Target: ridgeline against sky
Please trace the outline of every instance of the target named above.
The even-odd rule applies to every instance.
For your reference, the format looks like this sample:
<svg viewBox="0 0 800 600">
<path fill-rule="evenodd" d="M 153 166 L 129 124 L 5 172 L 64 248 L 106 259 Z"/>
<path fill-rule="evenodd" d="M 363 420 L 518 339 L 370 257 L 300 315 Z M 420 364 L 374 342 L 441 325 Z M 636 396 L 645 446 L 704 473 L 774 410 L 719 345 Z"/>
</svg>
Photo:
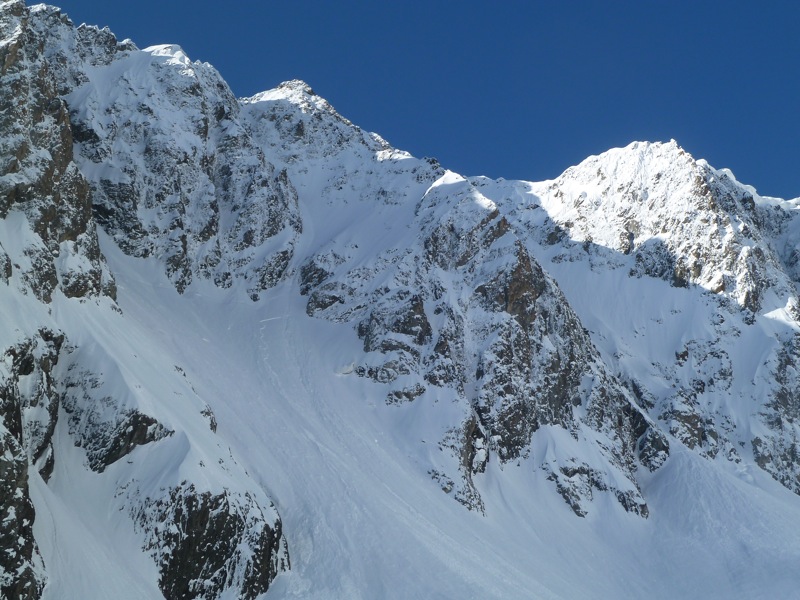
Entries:
<svg viewBox="0 0 800 600">
<path fill-rule="evenodd" d="M 793 30 L 800 19 L 800 5 L 786 0 L 757 5 L 736 0 L 725 4 L 681 1 L 668 3 L 428 2 L 379 3 L 371 2 L 194 3 L 186 0 L 99 4 L 85 0 L 64 0 L 60 5 L 75 21 L 108 26 L 119 36 L 132 38 L 140 47 L 164 43 L 179 43 L 192 58 L 216 65 L 238 96 L 248 96 L 293 78 L 304 79 L 352 120 L 418 156 L 435 156 L 447 167 L 463 173 L 532 180 L 553 178 L 588 155 L 637 140 L 663 141 L 674 138 L 695 156 L 733 170 L 739 180 L 755 186 L 761 194 L 792 198 L 800 196 L 800 126 L 796 100 L 800 91 L 800 39 Z"/>
</svg>

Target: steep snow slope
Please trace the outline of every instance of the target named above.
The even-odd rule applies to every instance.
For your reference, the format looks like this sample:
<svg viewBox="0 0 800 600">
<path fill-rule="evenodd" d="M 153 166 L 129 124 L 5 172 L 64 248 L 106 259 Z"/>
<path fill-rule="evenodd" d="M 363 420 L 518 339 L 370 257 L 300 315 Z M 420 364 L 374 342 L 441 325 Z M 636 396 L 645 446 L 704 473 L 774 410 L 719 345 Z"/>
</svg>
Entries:
<svg viewBox="0 0 800 600">
<path fill-rule="evenodd" d="M 218 418 L 220 435 L 229 440 L 254 479 L 267 482 L 282 517 L 292 559 L 292 570 L 276 579 L 266 598 L 384 597 L 389 598 L 635 598 L 792 596 L 797 582 L 792 570 L 800 551 L 792 526 L 800 517 L 795 496 L 756 468 L 736 477 L 686 449 L 675 450 L 662 468 L 641 481 L 651 514 L 647 520 L 620 510 L 615 499 L 596 498 L 586 518 L 578 519 L 537 466 L 538 458 L 570 448 L 580 455 L 586 453 L 563 429 L 552 427 L 518 468 L 491 464 L 478 484 L 486 512 L 470 511 L 447 496 L 427 474 L 430 464 L 441 460 L 436 437 L 446 423 L 448 406 L 459 417 L 458 407 L 447 402 L 440 412 L 416 402 L 387 405 L 372 381 L 346 373 L 363 346 L 347 326 L 308 317 L 295 289 L 271 289 L 259 303 L 237 300 L 207 284 L 196 284 L 179 299 L 163 276 L 141 271 L 143 266 L 109 247 L 107 255 L 119 277 L 120 302 L 128 317 L 157 333 L 166 354 L 180 353 L 199 395 L 209 398 Z"/>
<path fill-rule="evenodd" d="M 0 508 L 9 560 L 1 564 L 3 592 L 47 597 L 490 598 L 791 597 L 798 585 L 797 402 L 798 203 L 764 198 L 672 144 L 637 144 L 588 159 L 554 181 L 537 184 L 461 177 L 430 159 L 416 159 L 355 126 L 298 80 L 238 102 L 212 66 L 191 61 L 174 45 L 140 50 L 103 29 L 73 26 L 57 9 L 0 3 L 3 110 L 0 243 L 3 449 Z"/>
</svg>

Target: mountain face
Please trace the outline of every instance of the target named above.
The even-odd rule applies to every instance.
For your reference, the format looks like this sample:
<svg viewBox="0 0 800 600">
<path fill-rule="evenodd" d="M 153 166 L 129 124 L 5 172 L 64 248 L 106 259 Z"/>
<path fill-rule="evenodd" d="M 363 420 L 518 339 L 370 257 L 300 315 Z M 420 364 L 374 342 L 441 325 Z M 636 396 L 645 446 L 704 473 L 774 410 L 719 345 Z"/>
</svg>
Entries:
<svg viewBox="0 0 800 600">
<path fill-rule="evenodd" d="M 417 159 L 352 124 L 302 81 L 289 82 L 250 98 L 237 100 L 217 71 L 169 45 L 141 49 L 103 29 L 75 25 L 56 8 L 13 0 L 0 3 L 0 386 L 0 541 L 0 589 L 7 598 L 490 597 L 786 597 L 796 591 L 800 514 L 800 349 L 800 202 L 765 198 L 672 143 L 637 143 L 590 158 L 551 181 L 536 183 L 459 176 L 432 159 Z"/>
<path fill-rule="evenodd" d="M 128 57 L 142 55 L 131 44 L 117 44 L 110 32 L 74 26 L 54 8 L 39 6 L 29 9 L 21 2 L 4 2 L 0 13 L 3 123 L 2 152 L 2 252 L 4 291 L 2 398 L 3 410 L 3 491 L 0 499 L 5 553 L 0 584 L 5 597 L 37 598 L 48 581 L 48 563 L 42 564 L 31 496 L 31 475 L 55 487 L 85 485 L 72 471 L 76 467 L 105 477 L 92 478 L 92 502 L 126 514 L 140 550 L 152 556 L 159 568 L 158 588 L 168 597 L 214 597 L 228 588 L 249 599 L 264 591 L 277 573 L 289 565 L 279 517 L 262 487 L 251 481 L 222 442 L 214 439 L 215 417 L 177 365 L 161 364 L 156 374 L 147 363 L 147 346 L 125 339 L 129 334 L 116 299 L 116 284 L 98 244 L 98 215 L 103 215 L 131 234 L 125 249 L 141 257 L 158 251 L 177 287 L 183 287 L 200 266 L 186 259 L 203 233 L 180 210 L 180 198 L 146 206 L 142 198 L 166 198 L 164 190 L 144 192 L 136 184 L 162 177 L 173 186 L 181 175 L 136 170 L 128 163 L 111 173 L 111 162 L 91 163 L 109 150 L 100 146 L 99 137 L 71 112 L 67 91 L 94 92 L 92 77 Z M 291 199 L 289 187 L 265 169 L 242 185 L 254 185 L 274 203 Z M 202 173 L 224 179 L 230 165 L 208 165 Z M 123 129 L 132 144 L 135 130 L 123 120 L 108 124 L 109 130 Z M 162 459 L 131 453 L 140 446 L 151 446 Z M 213 188 L 198 172 L 190 176 L 200 187 Z M 87 177 L 95 163 L 103 175 L 95 183 Z M 99 195 L 102 188 L 107 209 L 92 206 Z M 243 272 L 249 258 L 244 252 L 237 258 Z M 235 221 L 224 235 L 229 242 L 234 236 Z M 265 227 L 272 226 L 261 201 Z M 214 203 L 205 194 L 192 201 Z M 265 234 L 260 230 L 249 237 L 261 241 Z M 81 106 L 94 107 L 97 100 L 87 99 Z M 242 195 L 243 214 L 251 200 Z M 220 135 L 220 144 L 236 143 Z M 130 104 L 147 113 L 145 104 Z M 69 456 L 80 448 L 80 459 Z M 158 138 L 154 128 L 146 135 Z"/>
</svg>

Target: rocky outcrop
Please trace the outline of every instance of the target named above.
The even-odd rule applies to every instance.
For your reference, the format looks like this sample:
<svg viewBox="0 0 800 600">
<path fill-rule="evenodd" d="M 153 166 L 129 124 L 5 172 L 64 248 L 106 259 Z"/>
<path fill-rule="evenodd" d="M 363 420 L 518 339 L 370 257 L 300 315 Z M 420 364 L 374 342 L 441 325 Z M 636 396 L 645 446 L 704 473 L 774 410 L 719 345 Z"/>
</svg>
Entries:
<svg viewBox="0 0 800 600">
<path fill-rule="evenodd" d="M 793 393 L 791 341 L 799 327 L 796 280 L 791 267 L 797 242 L 796 203 L 762 198 L 753 189 L 738 183 L 728 171 L 714 169 L 671 142 L 667 144 L 638 143 L 588 159 L 553 181 L 540 184 L 495 184 L 479 179 L 478 186 L 508 210 L 510 220 L 530 233 L 528 246 L 567 287 L 570 301 L 578 300 L 581 317 L 594 324 L 593 339 L 637 395 L 640 406 L 670 435 L 690 449 L 710 459 L 723 458 L 739 464 L 752 452 L 753 461 L 793 490 L 800 463 L 793 457 L 792 443 L 796 436 L 790 399 Z M 585 302 L 585 291 L 565 274 L 569 272 L 596 273 L 618 286 L 599 289 L 593 302 Z M 635 310 L 634 325 L 616 315 L 617 297 L 643 296 Z M 643 291 L 653 284 L 636 283 L 641 277 L 662 279 L 674 289 L 666 302 Z M 761 356 L 743 360 L 740 349 L 750 344 L 761 348 Z M 658 348 L 646 345 L 649 339 L 663 340 Z M 649 364 L 643 365 L 639 357 L 647 355 Z"/>
<path fill-rule="evenodd" d="M 569 169 L 556 180 L 534 187 L 542 205 L 552 217 L 550 237 L 565 233 L 571 241 L 586 245 L 606 257 L 594 259 L 597 266 L 610 264 L 607 251 L 634 258 L 630 275 L 662 278 L 677 287 L 697 285 L 712 292 L 725 295 L 744 309 L 756 314 L 762 307 L 762 295 L 767 288 L 779 286 L 784 291 L 790 290 L 784 277 L 778 276 L 780 260 L 762 231 L 762 210 L 756 210 L 752 191 L 738 184 L 724 171 L 716 171 L 703 161 L 697 161 L 673 141 L 666 144 L 635 143 L 624 149 L 615 149 Z"/>
<path fill-rule="evenodd" d="M 29 491 L 28 474 L 29 459 L 25 441 L 25 429 L 23 423 L 23 403 L 18 383 L 20 377 L 30 376 L 35 368 L 35 360 L 31 355 L 15 349 L 14 354 L 6 353 L 2 365 L 2 380 L 0 384 L 0 413 L 2 417 L 0 424 L 0 513 L 0 547 L 2 551 L 0 562 L 0 591 L 4 597 L 13 600 L 38 598 L 46 581 L 42 561 L 33 533 L 35 514 Z"/>
<path fill-rule="evenodd" d="M 258 500 L 249 494 L 239 496 L 226 492 L 214 494 L 197 490 L 194 485 L 185 482 L 170 490 L 163 498 L 147 500 L 133 511 L 134 523 L 145 532 L 145 549 L 151 552 L 160 572 L 159 586 L 168 600 L 187 600 L 196 598 L 211 599 L 218 598 L 227 590 L 235 590 L 239 599 L 252 600 L 265 592 L 277 574 L 290 568 L 288 554 L 280 520 L 271 522 Z"/>
<path fill-rule="evenodd" d="M 54 374 L 64 341 L 64 334 L 43 328 L 33 336 L 22 340 L 3 351 L 0 372 L 0 413 L 2 417 L 0 429 L 3 450 L 0 466 L 3 472 L 0 487 L 0 520 L 3 524 L 1 539 L 4 560 L 0 563 L 0 586 L 6 598 L 38 598 L 46 579 L 42 561 L 33 533 L 35 514 L 29 491 L 29 466 L 35 468 L 46 481 L 51 475 L 55 459 L 53 436 L 58 419 L 59 403 L 58 383 Z"/>
<path fill-rule="evenodd" d="M 0 593 L 9 600 L 38 598 L 46 581 L 42 561 L 33 534 L 33 527 L 35 512 L 30 498 L 28 480 L 28 460 L 20 441 L 5 425 L 0 425 L 0 500 L 0 522 L 2 526 L 0 533 L 0 546 L 3 550 L 3 555 L 0 561 Z M 5 418 L 18 416 L 4 403 L 2 409 Z"/>
<path fill-rule="evenodd" d="M 224 289 L 242 280 L 253 299 L 280 280 L 291 259 L 300 224 L 295 192 L 285 173 L 275 169 L 239 122 L 239 105 L 225 82 L 210 65 L 190 61 L 179 47 L 168 45 L 139 50 L 130 41 L 118 42 L 110 31 L 83 26 L 77 30 L 57 11 L 42 8 L 37 23 L 40 33 L 49 43 L 44 50 L 51 63 L 62 66 L 53 75 L 62 94 L 65 113 L 69 111 L 76 163 L 91 185 L 95 218 L 126 253 L 141 257 L 153 255 L 163 259 L 166 272 L 180 293 L 197 277 L 210 280 Z"/>
<path fill-rule="evenodd" d="M 70 345 L 63 334 L 42 328 L 35 337 L 24 339 L 6 350 L 0 373 L 0 406 L 3 419 L 0 429 L 3 451 L 0 467 L 4 474 L 0 488 L 0 517 L 4 524 L 2 536 L 4 559 L 0 566 L 0 586 L 7 598 L 38 598 L 47 577 L 33 534 L 34 512 L 28 487 L 29 466 L 47 482 L 61 457 L 53 441 L 58 427 L 69 442 L 83 450 L 86 467 L 100 474 L 125 458 L 128 465 L 134 465 L 132 475 L 117 478 L 115 495 L 108 499 L 110 506 L 121 502 L 120 509 L 129 513 L 142 537 L 142 546 L 160 566 L 161 588 L 167 598 L 216 598 L 233 589 L 239 598 L 254 598 L 265 591 L 277 574 L 289 568 L 288 551 L 277 511 L 261 489 L 254 484 L 247 490 L 247 478 L 230 456 L 217 458 L 221 474 L 234 473 L 237 488 L 214 493 L 203 487 L 220 475 L 208 470 L 199 484 L 184 480 L 172 487 L 142 490 L 137 487 L 137 464 L 142 464 L 133 451 L 138 447 L 162 443 L 176 433 L 138 408 L 135 392 L 120 390 L 115 373 L 91 370 L 86 364 L 111 364 Z M 214 417 L 206 405 L 197 417 L 213 425 L 207 434 L 213 436 Z M 169 481 L 169 469 L 158 480 Z M 177 375 L 179 381 L 186 377 L 182 370 Z"/>
<path fill-rule="evenodd" d="M 87 466 L 94 471 L 102 472 L 113 463 L 128 455 L 135 447 L 158 441 L 175 433 L 166 428 L 154 418 L 134 408 L 124 407 L 122 398 L 104 393 L 103 381 L 99 375 L 89 370 L 79 368 L 81 363 L 72 362 L 61 379 L 61 403 L 67 416 L 69 432 L 77 446 L 83 448 L 86 454 Z"/>
<path fill-rule="evenodd" d="M 73 141 L 69 111 L 55 84 L 55 66 L 46 57 L 46 37 L 36 31 L 39 9 L 33 16 L 22 2 L 5 2 L 0 18 L 0 78 L 0 127 L 4 133 L 0 142 L 0 217 L 10 220 L 22 219 L 21 227 L 34 235 L 23 235 L 19 241 L 4 238 L 6 257 L 3 270 L 6 279 L 13 278 L 15 285 L 33 294 L 42 302 L 48 302 L 57 288 L 67 297 L 114 296 L 115 285 L 101 254 L 91 212 L 92 202 L 88 185 L 73 160 Z"/>
<path fill-rule="evenodd" d="M 800 406 L 800 334 L 796 333 L 783 341 L 782 346 L 771 365 L 776 385 L 761 414 L 766 430 L 752 439 L 751 446 L 756 464 L 785 486 L 800 495 Z"/>
<path fill-rule="evenodd" d="M 114 296 L 115 286 L 99 248 L 92 218 L 89 187 L 74 163 L 70 120 L 67 108 L 54 85 L 52 72 L 43 52 L 44 42 L 31 28 L 32 15 L 23 2 L 5 2 L 0 13 L 0 183 L 0 224 L 3 228 L 0 256 L 0 280 L 6 285 L 42 303 L 50 303 L 57 292 L 71 298 Z M 0 546 L 3 550 L 0 565 L 0 591 L 6 599 L 38 599 L 47 578 L 33 532 L 35 515 L 29 487 L 29 466 L 47 480 L 54 466 L 53 434 L 60 406 L 54 371 L 65 336 L 49 328 L 34 325 L 26 331 L 18 327 L 15 339 L 0 339 L 3 361 L 0 371 L 0 446 L 2 450 L 0 485 Z"/>
<path fill-rule="evenodd" d="M 136 381 L 129 389 L 120 389 L 119 365 L 96 351 L 89 353 L 69 346 L 57 370 L 64 421 L 62 427 L 74 445 L 84 450 L 86 468 L 101 474 L 123 462 L 130 467 L 115 470 L 116 488 L 112 504 L 129 514 L 141 539 L 142 547 L 154 560 L 160 574 L 159 586 L 166 598 L 216 598 L 232 593 L 241 598 L 253 598 L 265 592 L 277 574 L 289 568 L 289 557 L 280 519 L 272 503 L 260 487 L 251 482 L 230 453 L 215 438 L 215 418 L 208 406 L 197 397 L 184 370 L 176 367 L 171 373 L 173 390 L 160 392 L 177 398 L 191 394 L 196 412 L 195 419 L 211 426 L 200 428 L 211 440 L 203 439 L 193 442 L 185 430 L 169 428 L 155 417 L 143 412 L 137 391 L 143 384 Z M 184 479 L 167 466 L 175 456 L 185 455 L 184 469 L 190 469 L 193 443 L 207 445 L 209 441 L 216 442 L 217 456 L 208 456 L 208 450 L 198 452 L 201 456 L 196 481 Z M 143 447 L 162 454 L 165 465 L 162 473 L 156 465 L 157 477 L 146 477 L 148 460 L 134 451 Z M 90 370 L 86 364 L 105 365 L 102 371 Z M 171 442 L 171 449 L 158 449 Z"/>
</svg>

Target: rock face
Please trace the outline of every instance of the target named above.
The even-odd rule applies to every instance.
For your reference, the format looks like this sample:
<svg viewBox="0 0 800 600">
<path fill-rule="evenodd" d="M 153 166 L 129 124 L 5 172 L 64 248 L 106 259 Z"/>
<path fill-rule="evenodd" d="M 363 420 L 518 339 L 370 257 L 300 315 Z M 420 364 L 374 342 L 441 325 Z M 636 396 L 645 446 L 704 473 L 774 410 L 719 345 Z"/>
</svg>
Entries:
<svg viewBox="0 0 800 600">
<path fill-rule="evenodd" d="M 0 35 L 4 41 L 0 49 L 0 73 L 3 83 L 0 99 L 3 137 L 0 143 L 0 216 L 10 223 L 17 219 L 25 220 L 19 241 L 4 234 L 3 241 L 10 247 L 2 250 L 5 282 L 17 271 L 16 281 L 42 301 L 49 302 L 57 286 L 67 298 L 103 294 L 114 297 L 114 283 L 100 254 L 96 232 L 91 221 L 91 200 L 87 183 L 73 162 L 73 142 L 67 105 L 54 84 L 53 68 L 45 56 L 45 40 L 31 28 L 31 15 L 22 2 L 6 2 L 0 20 Z"/>
<path fill-rule="evenodd" d="M 3 3 L 0 19 L 0 128 L 0 216 L 3 220 L 3 232 L 0 238 L 0 278 L 4 284 L 47 304 L 57 290 L 66 297 L 114 296 L 114 282 L 100 253 L 91 213 L 89 187 L 74 163 L 68 108 L 53 84 L 52 74 L 43 54 L 44 42 L 30 30 L 30 13 L 22 1 Z M 2 399 L 2 491 L 0 495 L 3 559 L 0 565 L 0 589 L 6 598 L 37 598 L 46 580 L 42 563 L 33 535 L 34 511 L 29 493 L 28 464 L 35 465 L 45 478 L 53 468 L 52 436 L 58 411 L 58 399 L 52 374 L 64 337 L 51 329 L 33 327 L 27 334 L 15 335 L 16 344 L 5 338 L 1 344 L 4 360 L 0 383 Z"/>
<path fill-rule="evenodd" d="M 0 397 L 3 419 L 0 431 L 3 452 L 0 461 L 0 520 L 3 524 L 0 540 L 3 550 L 3 559 L 0 563 L 0 591 L 8 598 L 38 598 L 46 581 L 41 557 L 33 536 L 34 510 L 30 497 L 28 480 L 29 448 L 34 452 L 32 458 L 44 458 L 45 467 L 52 458 L 50 405 L 51 381 L 49 374 L 53 354 L 50 346 L 36 358 L 35 349 L 37 341 L 47 346 L 42 337 L 35 341 L 29 340 L 7 351 L 3 363 L 3 385 L 0 389 Z M 23 413 L 37 408 L 44 414 L 38 428 L 26 428 Z M 26 388 L 34 391 L 35 397 L 25 394 Z"/>
<path fill-rule="evenodd" d="M 325 183 L 309 188 L 298 183 L 299 195 L 332 220 L 332 211 L 354 202 L 381 214 L 381 221 L 421 232 L 414 243 L 394 237 L 393 229 L 365 218 L 363 228 L 382 228 L 385 243 L 377 247 L 361 236 L 324 241 L 300 267 L 300 293 L 307 297 L 306 314 L 352 325 L 363 342 L 365 358 L 353 371 L 383 386 L 387 403 L 423 402 L 456 395 L 463 407 L 462 423 L 441 438 L 442 449 L 453 454 L 460 471 L 432 469 L 431 474 L 468 506 L 482 506 L 473 481 L 493 454 L 503 463 L 530 456 L 539 429 L 555 425 L 575 434 L 583 428 L 601 432 L 612 440 L 599 443 L 608 464 L 590 466 L 570 455 L 539 465 L 578 514 L 594 490 L 612 491 L 625 507 L 638 506 L 636 468 L 658 469 L 669 454 L 670 438 L 708 458 L 755 463 L 793 490 L 799 464 L 794 458 L 793 378 L 798 313 L 796 259 L 798 252 L 797 203 L 762 198 L 731 175 L 694 159 L 676 144 L 636 144 L 589 159 L 554 181 L 534 184 L 462 178 L 442 171 L 437 164 L 407 157 L 344 120 L 302 82 L 291 82 L 243 102 L 253 137 L 299 182 L 309 173 Z M 767 348 L 763 370 L 740 351 L 747 345 Z M 643 299 L 632 314 L 619 314 L 619 297 Z M 608 484 L 622 474 L 632 487 Z"/>
<path fill-rule="evenodd" d="M 268 518 L 258 500 L 249 494 L 239 497 L 226 492 L 214 495 L 208 492 L 201 493 L 191 484 L 184 484 L 170 490 L 169 495 L 157 500 L 150 500 L 132 516 L 148 537 L 146 547 L 160 566 L 161 577 L 159 585 L 166 598 L 217 598 L 220 590 L 235 589 L 240 598 L 251 600 L 265 592 L 277 574 L 289 568 L 288 553 L 279 520 L 273 528 L 264 526 Z M 156 533 L 153 524 L 163 527 L 165 532 L 160 535 Z"/>
<path fill-rule="evenodd" d="M 786 218 L 762 205 L 757 210 L 752 190 L 739 185 L 724 172 L 717 172 L 703 161 L 696 161 L 673 141 L 667 144 L 636 144 L 592 158 L 569 170 L 540 191 L 543 204 L 569 238 L 578 242 L 587 242 L 633 258 L 632 276 L 660 277 L 676 287 L 695 285 L 728 298 L 755 314 L 761 310 L 766 289 L 774 287 L 779 294 L 791 294 L 791 285 L 781 268 L 781 261 L 769 243 L 771 223 L 777 224 Z"/>
<path fill-rule="evenodd" d="M 752 188 L 738 183 L 729 172 L 715 170 L 671 142 L 666 144 L 636 144 L 593 157 L 549 183 L 497 185 L 480 181 L 495 194 L 522 201 L 505 203 L 514 220 L 529 232 L 529 247 L 568 289 L 567 294 L 613 370 L 629 383 L 650 417 L 685 446 L 711 459 L 722 458 L 737 464 L 752 461 L 795 492 L 800 465 L 793 457 L 792 445 L 797 436 L 793 415 L 795 344 L 798 327 L 797 277 L 791 269 L 797 246 L 797 203 L 759 197 Z M 574 277 L 581 270 L 590 282 L 612 281 L 593 290 L 591 301 Z M 639 297 L 638 307 L 623 317 L 616 310 L 617 298 Z M 761 356 L 754 357 L 742 349 L 760 347 Z M 662 340 L 654 349 L 651 339 Z"/>
<path fill-rule="evenodd" d="M 109 31 L 84 26 L 75 31 L 44 21 L 47 31 L 57 30 L 61 44 L 50 44 L 50 60 L 66 66 L 57 76 L 70 113 L 78 165 L 92 186 L 95 217 L 125 252 L 140 257 L 155 255 L 164 260 L 167 274 L 180 292 L 199 276 L 227 289 L 237 280 L 245 280 L 249 294 L 254 298 L 280 280 L 291 258 L 300 226 L 296 194 L 285 173 L 274 169 L 239 122 L 239 104 L 222 78 L 211 65 L 191 62 L 179 47 L 168 45 L 139 50 L 129 41 L 119 43 Z"/>
</svg>

